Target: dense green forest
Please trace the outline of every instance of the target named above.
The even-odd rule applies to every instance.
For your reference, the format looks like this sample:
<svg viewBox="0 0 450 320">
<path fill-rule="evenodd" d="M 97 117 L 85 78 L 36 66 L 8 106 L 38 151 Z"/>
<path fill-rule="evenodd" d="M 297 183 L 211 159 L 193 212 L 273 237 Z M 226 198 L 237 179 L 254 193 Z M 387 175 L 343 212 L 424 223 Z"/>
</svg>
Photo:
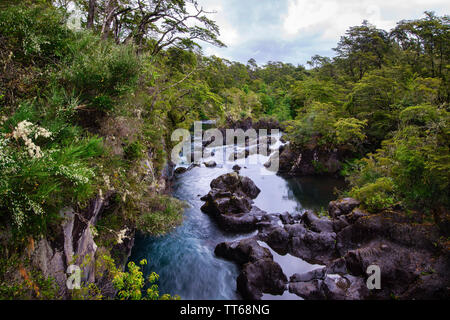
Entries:
<svg viewBox="0 0 450 320">
<path fill-rule="evenodd" d="M 182 203 L 164 194 L 165 184 L 160 180 L 171 148 L 170 134 L 176 128 L 188 128 L 198 119 L 217 119 L 219 124 L 244 119 L 276 119 L 284 129 L 288 139 L 295 148 L 314 147 L 324 150 L 344 149 L 348 155 L 342 174 L 351 184 L 345 193 L 361 200 L 366 208 L 373 212 L 397 206 L 435 222 L 448 213 L 450 170 L 449 134 L 450 64 L 450 19 L 426 11 L 421 19 L 400 21 L 394 29 L 385 32 L 365 20 L 361 25 L 350 28 L 337 44 L 334 57 L 313 56 L 306 66 L 273 61 L 261 66 L 251 59 L 245 64 L 202 54 L 202 41 L 223 47 L 218 27 L 193 0 L 164 0 L 142 3 L 138 1 L 76 1 L 82 10 L 81 29 L 71 27 L 64 1 L 3 1 L 0 5 L 0 140 L 0 296 L 10 298 L 32 296 L 39 298 L 53 297 L 54 290 L 50 280 L 28 270 L 26 281 L 11 284 L 8 275 L 22 263 L 25 253 L 42 234 L 51 239 L 61 221 L 59 211 L 65 207 L 85 208 L 93 197 L 114 193 L 114 214 L 105 215 L 95 228 L 96 241 L 103 250 L 106 264 L 112 265 L 111 249 L 120 239 L 124 224 L 155 235 L 171 230 L 182 220 Z M 140 280 L 137 266 L 125 275 L 116 269 L 118 288 L 125 288 L 123 277 L 129 277 L 131 293 Z M 93 288 L 86 288 L 85 298 L 99 297 Z M 124 290 L 123 298 L 141 298 Z M 147 297 L 158 298 L 157 287 Z"/>
</svg>

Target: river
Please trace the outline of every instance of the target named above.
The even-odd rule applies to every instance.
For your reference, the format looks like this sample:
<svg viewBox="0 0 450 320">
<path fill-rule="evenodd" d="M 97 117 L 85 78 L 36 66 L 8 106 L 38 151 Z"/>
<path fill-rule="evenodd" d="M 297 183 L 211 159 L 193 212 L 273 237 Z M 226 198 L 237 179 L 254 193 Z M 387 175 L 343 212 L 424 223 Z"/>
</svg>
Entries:
<svg viewBox="0 0 450 320">
<path fill-rule="evenodd" d="M 235 300 L 241 298 L 236 290 L 236 279 L 240 271 L 235 264 L 216 257 L 213 252 L 218 243 L 250 237 L 250 234 L 229 234 L 219 229 L 214 221 L 200 210 L 203 203 L 199 198 L 210 191 L 210 182 L 219 176 L 233 171 L 232 166 L 237 163 L 227 163 L 215 168 L 197 167 L 176 178 L 173 185 L 173 196 L 188 203 L 183 224 L 168 234 L 157 238 L 138 235 L 130 259 L 136 263 L 144 259 L 148 259 L 148 264 L 143 271 L 146 277 L 151 271 L 160 274 L 159 286 L 161 294 L 178 294 L 182 299 L 193 300 Z M 287 179 L 276 175 L 265 175 L 263 164 L 269 158 L 260 156 L 258 163 L 251 164 L 252 157 L 259 157 L 254 155 L 249 157 L 239 175 L 250 177 L 262 191 L 255 200 L 255 206 L 269 213 L 300 212 L 309 209 L 319 210 L 326 207 L 330 201 L 335 199 L 334 189 L 343 187 L 343 181 L 337 179 L 321 177 L 291 178 Z M 272 251 L 275 261 L 279 263 L 288 277 L 293 273 L 307 272 L 317 267 L 309 264 L 302 260 L 291 256 L 281 256 Z M 278 297 L 266 295 L 265 299 L 290 299 L 299 298 L 286 292 L 283 296 Z M 220 153 L 216 148 L 216 156 L 204 161 L 217 160 Z"/>
</svg>

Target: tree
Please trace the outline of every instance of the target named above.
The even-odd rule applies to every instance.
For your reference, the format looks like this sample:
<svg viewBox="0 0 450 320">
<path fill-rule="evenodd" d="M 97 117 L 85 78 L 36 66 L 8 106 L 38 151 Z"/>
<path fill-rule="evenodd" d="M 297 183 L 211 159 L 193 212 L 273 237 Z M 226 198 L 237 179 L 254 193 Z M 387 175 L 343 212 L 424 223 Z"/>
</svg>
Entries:
<svg viewBox="0 0 450 320">
<path fill-rule="evenodd" d="M 221 47 L 226 46 L 218 39 L 219 29 L 215 22 L 207 17 L 213 12 L 208 12 L 198 5 L 197 0 L 109 0 L 97 1 L 89 0 L 89 2 L 79 1 L 87 11 L 87 27 L 93 28 L 96 14 L 100 14 L 100 19 L 96 19 L 100 25 L 96 27 L 100 30 L 103 38 L 114 38 L 116 42 L 135 42 L 141 50 L 145 45 L 151 48 L 150 53 L 155 56 L 164 48 L 172 46 L 185 49 L 199 47 L 197 41 L 203 41 Z"/>
<path fill-rule="evenodd" d="M 365 20 L 361 26 L 352 27 L 347 31 L 345 36 L 341 37 L 339 42 L 337 48 L 333 49 L 337 52 L 337 60 L 342 62 L 344 64 L 345 68 L 354 80 L 361 80 L 367 71 L 376 68 L 380 69 L 384 61 L 384 57 L 389 50 L 390 44 L 388 33 L 384 30 L 378 29 Z"/>
</svg>

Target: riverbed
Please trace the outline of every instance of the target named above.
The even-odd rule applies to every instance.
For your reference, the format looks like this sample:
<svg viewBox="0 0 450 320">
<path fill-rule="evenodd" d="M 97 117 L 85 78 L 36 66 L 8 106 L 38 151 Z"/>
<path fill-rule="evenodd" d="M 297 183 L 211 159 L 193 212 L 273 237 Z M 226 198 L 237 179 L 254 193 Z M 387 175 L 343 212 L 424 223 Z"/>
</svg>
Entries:
<svg viewBox="0 0 450 320">
<path fill-rule="evenodd" d="M 130 260 L 137 262 L 147 258 L 148 264 L 143 271 L 146 276 L 151 272 L 157 272 L 160 276 L 159 286 L 161 294 L 168 293 L 189 300 L 235 300 L 241 298 L 236 290 L 236 279 L 239 274 L 239 268 L 233 263 L 216 257 L 214 253 L 215 246 L 220 243 L 249 237 L 252 234 L 231 234 L 220 230 L 214 221 L 199 209 L 205 203 L 199 199 L 210 191 L 210 184 L 212 180 L 224 174 L 233 172 L 232 168 L 237 163 L 228 161 L 222 164 L 220 149 L 215 148 L 215 156 L 201 162 L 214 160 L 220 164 L 217 168 L 197 167 L 175 178 L 173 185 L 173 196 L 188 203 L 189 207 L 185 210 L 184 223 L 163 237 L 137 236 Z M 272 174 L 263 166 L 270 156 L 252 155 L 243 163 L 239 160 L 241 168 L 240 175 L 250 177 L 262 191 L 255 200 L 255 205 L 268 213 L 301 212 L 308 209 L 317 210 L 326 209 L 330 201 L 335 199 L 334 190 L 344 186 L 344 182 L 338 179 L 323 177 L 285 178 Z M 291 256 L 281 256 L 272 251 L 274 257 L 288 277 L 293 273 L 303 273 L 318 267 Z M 293 299 L 297 297 L 286 292 L 283 296 L 265 296 L 266 299 Z M 279 142 L 273 147 L 274 151 L 279 146 Z M 224 147 L 224 151 L 234 147 Z"/>
</svg>

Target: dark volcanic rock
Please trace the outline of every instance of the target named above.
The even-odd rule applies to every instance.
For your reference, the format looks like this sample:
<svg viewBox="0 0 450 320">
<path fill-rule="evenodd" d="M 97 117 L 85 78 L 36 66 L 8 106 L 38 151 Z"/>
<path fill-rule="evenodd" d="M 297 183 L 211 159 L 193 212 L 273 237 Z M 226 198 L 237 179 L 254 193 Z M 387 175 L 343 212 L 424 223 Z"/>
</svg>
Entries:
<svg viewBox="0 0 450 320">
<path fill-rule="evenodd" d="M 342 151 L 338 150 L 333 151 L 321 150 L 317 148 L 307 148 L 300 150 L 290 145 L 289 145 L 284 148 L 280 154 L 279 171 L 280 174 L 291 176 L 325 175 L 334 175 L 341 169 L 342 165 L 340 159 L 344 158 L 344 154 Z"/>
<path fill-rule="evenodd" d="M 187 168 L 183 167 L 177 167 L 179 168 L 175 169 L 174 173 L 178 175 L 182 174 L 186 172 L 187 172 Z"/>
<path fill-rule="evenodd" d="M 218 256 L 233 261 L 242 266 L 241 272 L 237 279 L 237 287 L 244 299 L 251 300 L 258 300 L 262 297 L 263 293 L 267 293 L 277 295 L 281 295 L 286 289 L 287 279 L 279 265 L 273 261 L 273 257 L 270 250 L 259 245 L 256 239 L 247 239 L 228 243 L 222 243 L 216 246 L 215 253 Z"/>
<path fill-rule="evenodd" d="M 232 169 L 233 169 L 233 171 L 237 172 L 238 174 L 239 172 L 242 168 L 238 165 L 234 165 Z"/>
<path fill-rule="evenodd" d="M 211 186 L 212 190 L 200 200 L 207 202 L 202 206 L 201 210 L 216 219 L 219 224 L 224 230 L 234 232 L 249 232 L 257 229 L 257 225 L 266 213 L 256 207 L 252 206 L 253 200 L 260 194 L 260 189 L 254 184 L 252 180 L 246 177 L 242 177 L 235 173 L 229 173 L 221 176 L 211 182 Z"/>
<path fill-rule="evenodd" d="M 302 219 L 308 227 L 310 229 L 315 232 L 325 232 L 332 233 L 334 232 L 333 227 L 333 223 L 330 219 L 326 218 L 322 218 L 320 219 L 314 212 L 310 211 L 306 211 L 302 218 Z"/>
<path fill-rule="evenodd" d="M 281 295 L 286 290 L 287 278 L 278 264 L 271 259 L 263 259 L 255 262 L 246 264 L 237 279 L 237 287 L 244 299 L 251 300 L 260 300 L 264 292 L 273 295 Z"/>
<path fill-rule="evenodd" d="M 289 284 L 289 292 L 293 293 L 305 299 L 312 300 L 325 300 L 326 298 L 321 288 L 323 280 L 316 280 L 318 279 L 307 282 L 294 282 Z"/>
<path fill-rule="evenodd" d="M 336 218 L 342 215 L 346 215 L 349 214 L 356 208 L 361 204 L 358 200 L 350 198 L 344 198 L 346 199 L 342 199 L 335 201 L 330 202 L 328 209 L 329 214 L 332 218 Z"/>
<path fill-rule="evenodd" d="M 247 177 L 242 177 L 235 173 L 230 173 L 221 176 L 212 181 L 210 185 L 212 189 L 217 189 L 223 191 L 227 191 L 232 193 L 246 196 L 254 200 L 260 193 L 260 189 L 256 186 L 252 180 Z"/>
<path fill-rule="evenodd" d="M 243 265 L 249 262 L 255 262 L 262 259 L 273 259 L 272 255 L 268 249 L 263 247 L 258 244 L 257 240 L 253 239 L 244 239 L 246 240 L 237 241 L 229 243 L 226 242 L 218 244 L 215 249 L 215 254 L 219 257 L 235 262 L 240 265 Z"/>
<path fill-rule="evenodd" d="M 315 279 L 323 280 L 325 278 L 326 272 L 326 267 L 323 267 L 319 268 L 303 274 L 295 274 L 290 278 L 290 282 L 308 282 Z"/>
<path fill-rule="evenodd" d="M 205 162 L 204 165 L 208 168 L 213 168 L 217 166 L 217 163 L 214 161 L 208 161 L 210 162 Z"/>
</svg>

